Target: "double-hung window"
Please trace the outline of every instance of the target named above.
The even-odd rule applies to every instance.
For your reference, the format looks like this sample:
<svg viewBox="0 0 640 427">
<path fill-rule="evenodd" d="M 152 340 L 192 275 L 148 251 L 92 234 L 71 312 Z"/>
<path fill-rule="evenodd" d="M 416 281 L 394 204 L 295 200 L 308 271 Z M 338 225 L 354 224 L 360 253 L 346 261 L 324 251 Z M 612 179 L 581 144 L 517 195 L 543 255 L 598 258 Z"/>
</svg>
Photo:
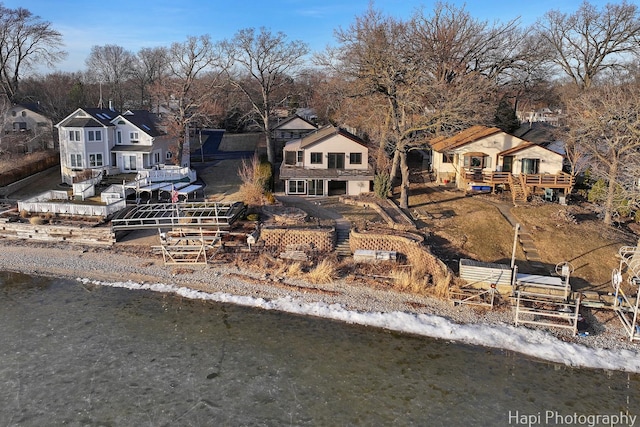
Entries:
<svg viewBox="0 0 640 427">
<path fill-rule="evenodd" d="M 89 130 L 88 133 L 88 141 L 100 141 L 102 140 L 101 135 L 101 131 L 99 130 Z"/>
<path fill-rule="evenodd" d="M 133 131 L 129 133 L 130 138 L 130 142 L 133 143 L 138 143 L 139 141 L 139 132 L 135 131 Z"/>
<path fill-rule="evenodd" d="M 68 136 L 69 134 L 69 141 L 73 141 L 77 142 L 81 141 L 80 136 L 80 131 L 78 130 L 70 130 Z"/>
<path fill-rule="evenodd" d="M 99 167 L 103 166 L 103 157 L 102 153 L 96 153 L 94 154 L 89 154 L 89 167 Z"/>
<path fill-rule="evenodd" d="M 81 168 L 82 166 L 82 155 L 80 154 L 71 154 L 70 157 L 70 164 L 72 168 Z"/>
</svg>

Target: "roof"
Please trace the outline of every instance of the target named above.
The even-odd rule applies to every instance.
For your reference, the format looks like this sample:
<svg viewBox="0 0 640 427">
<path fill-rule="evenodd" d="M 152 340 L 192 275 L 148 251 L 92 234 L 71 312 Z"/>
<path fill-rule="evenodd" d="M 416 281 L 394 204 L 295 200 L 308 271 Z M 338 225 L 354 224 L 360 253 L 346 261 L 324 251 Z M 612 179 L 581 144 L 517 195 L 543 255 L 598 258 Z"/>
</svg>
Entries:
<svg viewBox="0 0 640 427">
<path fill-rule="evenodd" d="M 160 131 L 157 126 L 159 121 L 157 115 L 146 110 L 129 110 L 118 116 L 123 118 L 131 123 L 147 134 L 152 137 L 163 135 L 163 132 Z"/>
<path fill-rule="evenodd" d="M 534 142 L 540 145 L 551 143 L 557 139 L 557 135 L 559 128 L 544 122 L 533 122 L 529 123 L 524 123 L 511 134 L 525 140 Z"/>
<path fill-rule="evenodd" d="M 518 145 L 511 148 L 498 153 L 499 156 L 509 156 L 521 151 L 534 147 L 537 147 L 551 152 L 560 156 L 563 156 L 563 154 L 536 143 L 529 141 L 525 141 Z"/>
<path fill-rule="evenodd" d="M 151 145 L 117 145 L 111 148 L 111 152 L 133 152 L 148 153 L 152 152 L 154 147 Z"/>
<path fill-rule="evenodd" d="M 108 127 L 115 126 L 110 122 L 121 113 L 111 109 L 95 108 L 79 108 L 56 125 L 56 127 Z M 85 113 L 91 117 L 87 117 L 79 116 L 80 112 Z"/>
<path fill-rule="evenodd" d="M 277 125 L 274 129 L 275 130 L 279 129 L 296 120 L 301 120 L 312 128 L 317 130 L 317 126 L 313 123 L 302 117 L 296 114 L 285 119 Z M 303 129 L 307 129 L 306 126 L 305 128 L 301 128 Z"/>
<path fill-rule="evenodd" d="M 361 145 L 366 146 L 366 144 L 363 140 L 352 134 L 335 126 L 329 125 L 311 132 L 299 140 L 293 141 L 292 142 L 300 141 L 300 148 L 304 149 L 312 145 L 333 137 L 339 135 L 347 138 Z"/>
<path fill-rule="evenodd" d="M 429 143 L 434 151 L 441 152 L 452 150 L 487 137 L 504 131 L 496 127 L 489 127 L 478 125 L 476 125 L 450 137 L 441 137 L 434 139 Z"/>
<path fill-rule="evenodd" d="M 44 112 L 40 107 L 39 103 L 17 103 L 19 104 L 15 104 L 12 108 L 17 108 L 15 107 L 26 109 L 38 114 L 43 115 L 44 115 Z"/>
</svg>

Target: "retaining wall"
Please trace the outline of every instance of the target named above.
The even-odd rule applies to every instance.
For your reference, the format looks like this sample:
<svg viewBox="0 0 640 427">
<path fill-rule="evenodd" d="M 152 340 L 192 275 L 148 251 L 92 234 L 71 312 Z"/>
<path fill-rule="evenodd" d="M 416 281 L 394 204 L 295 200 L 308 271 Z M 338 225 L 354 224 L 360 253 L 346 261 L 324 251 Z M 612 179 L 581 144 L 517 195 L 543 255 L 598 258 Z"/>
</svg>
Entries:
<svg viewBox="0 0 640 427">
<path fill-rule="evenodd" d="M 310 245 L 315 249 L 321 252 L 330 252 L 335 248 L 336 236 L 335 227 L 314 228 L 302 227 L 297 228 L 290 226 L 288 227 L 263 227 L 260 232 L 260 238 L 264 243 L 265 249 L 281 251 L 286 249 L 287 246 L 294 245 Z"/>
<path fill-rule="evenodd" d="M 48 225 L 36 225 L 14 222 L 0 222 L 0 238 L 18 239 L 48 242 L 63 242 L 87 245 L 112 246 L 115 242 L 115 236 L 111 231 L 110 227 L 80 227 Z"/>
<path fill-rule="evenodd" d="M 439 259 L 430 252 L 429 248 L 423 245 L 424 240 L 422 236 L 412 233 L 404 233 L 403 235 L 391 234 L 395 231 L 390 230 L 389 234 L 382 231 L 375 231 L 359 232 L 353 229 L 352 228 L 349 241 L 351 251 L 354 252 L 358 249 L 385 251 L 394 251 L 405 256 L 409 264 L 423 268 L 425 272 L 434 277 L 440 277 L 447 274 L 446 268 Z"/>
</svg>

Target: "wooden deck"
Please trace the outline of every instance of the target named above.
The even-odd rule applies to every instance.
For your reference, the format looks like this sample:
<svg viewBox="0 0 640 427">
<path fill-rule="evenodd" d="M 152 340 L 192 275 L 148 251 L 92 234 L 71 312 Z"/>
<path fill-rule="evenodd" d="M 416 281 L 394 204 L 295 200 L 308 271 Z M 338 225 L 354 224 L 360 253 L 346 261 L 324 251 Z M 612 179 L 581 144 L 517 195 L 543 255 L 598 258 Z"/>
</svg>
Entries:
<svg viewBox="0 0 640 427">
<path fill-rule="evenodd" d="M 572 188 L 574 184 L 574 179 L 572 175 L 564 173 L 559 174 L 521 174 L 517 176 L 524 185 L 530 187 L 538 187 L 563 189 Z M 507 172 L 487 172 L 477 173 L 465 172 L 465 178 L 466 182 L 472 182 L 485 185 L 494 186 L 501 184 L 509 184 L 509 181 L 511 173 Z"/>
</svg>

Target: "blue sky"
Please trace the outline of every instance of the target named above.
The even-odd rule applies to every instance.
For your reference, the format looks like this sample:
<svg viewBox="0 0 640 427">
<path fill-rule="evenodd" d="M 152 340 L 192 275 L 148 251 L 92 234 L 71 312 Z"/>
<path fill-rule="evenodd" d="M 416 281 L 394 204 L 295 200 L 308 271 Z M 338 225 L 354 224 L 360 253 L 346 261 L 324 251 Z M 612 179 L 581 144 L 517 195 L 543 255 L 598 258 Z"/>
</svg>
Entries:
<svg viewBox="0 0 640 427">
<path fill-rule="evenodd" d="M 266 0 L 138 0 L 0 0 L 8 8 L 24 7 L 44 20 L 52 23 L 54 28 L 63 34 L 65 49 L 69 54 L 66 60 L 56 66 L 59 71 L 81 71 L 85 69 L 85 61 L 93 45 L 116 44 L 135 53 L 142 47 L 168 46 L 173 42 L 182 42 L 189 36 L 208 34 L 216 41 L 231 38 L 239 29 L 252 27 L 257 28 L 264 26 L 274 32 L 282 31 L 292 40 L 301 40 L 309 44 L 313 51 L 321 51 L 326 46 L 335 43 L 334 30 L 340 27 L 345 28 L 359 15 L 365 12 L 370 0 Z M 574 12 L 583 0 L 540 0 L 533 2 L 517 2 L 513 0 L 448 0 L 459 6 L 466 5 L 467 10 L 477 19 L 504 22 L 519 17 L 523 25 L 531 24 L 548 10 L 555 9 L 565 12 Z M 375 8 L 398 18 L 408 18 L 417 8 L 424 6 L 428 12 L 433 9 L 434 1 L 393 0 L 376 0 L 374 4 Z M 601 5 L 606 2 L 602 0 L 591 0 L 592 4 Z"/>
</svg>

